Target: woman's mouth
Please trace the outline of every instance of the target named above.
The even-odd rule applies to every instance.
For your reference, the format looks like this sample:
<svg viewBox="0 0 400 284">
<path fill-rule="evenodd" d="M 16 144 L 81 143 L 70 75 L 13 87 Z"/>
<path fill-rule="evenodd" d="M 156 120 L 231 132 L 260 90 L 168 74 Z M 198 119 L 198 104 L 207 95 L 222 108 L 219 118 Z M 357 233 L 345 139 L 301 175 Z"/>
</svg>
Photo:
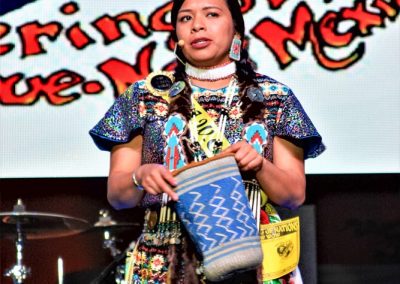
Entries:
<svg viewBox="0 0 400 284">
<path fill-rule="evenodd" d="M 211 40 L 206 38 L 200 38 L 196 39 L 191 42 L 191 46 L 196 49 L 201 49 L 207 47 L 211 42 Z"/>
</svg>

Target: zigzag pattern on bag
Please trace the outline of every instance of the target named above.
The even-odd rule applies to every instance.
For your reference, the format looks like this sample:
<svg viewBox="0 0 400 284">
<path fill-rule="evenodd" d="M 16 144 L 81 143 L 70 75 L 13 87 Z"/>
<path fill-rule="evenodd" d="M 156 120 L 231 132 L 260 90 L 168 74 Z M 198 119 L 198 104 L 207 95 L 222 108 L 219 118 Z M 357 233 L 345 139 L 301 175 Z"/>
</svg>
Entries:
<svg viewBox="0 0 400 284">
<path fill-rule="evenodd" d="M 177 212 L 186 229 L 203 257 L 206 278 L 213 281 L 222 279 L 234 271 L 257 267 L 262 262 L 262 255 L 258 230 L 244 188 L 243 182 L 234 157 L 225 155 L 224 157 L 197 164 L 183 169 L 175 175 L 178 185 L 175 190 L 179 197 L 176 207 Z"/>
<path fill-rule="evenodd" d="M 185 198 L 184 205 L 178 206 L 189 206 L 186 215 L 190 214 L 189 220 L 183 220 L 189 231 L 197 231 L 197 236 L 200 240 L 199 246 L 202 251 L 206 251 L 214 248 L 216 244 L 223 243 L 255 234 L 254 220 L 251 211 L 245 210 L 248 209 L 246 196 L 238 191 L 238 188 L 242 189 L 242 185 L 237 178 L 231 176 L 216 180 L 210 181 L 216 178 L 208 177 L 200 180 L 195 176 L 192 178 L 197 180 L 197 191 L 184 194 L 180 194 L 180 189 L 176 190 L 181 199 Z M 230 188 L 230 192 L 222 198 L 221 187 L 225 187 Z M 235 173 L 229 169 L 221 169 L 221 171 L 230 175 Z M 182 185 L 182 192 L 186 188 Z M 217 189 L 210 192 L 210 188 Z M 202 181 L 207 184 L 201 185 Z"/>
</svg>

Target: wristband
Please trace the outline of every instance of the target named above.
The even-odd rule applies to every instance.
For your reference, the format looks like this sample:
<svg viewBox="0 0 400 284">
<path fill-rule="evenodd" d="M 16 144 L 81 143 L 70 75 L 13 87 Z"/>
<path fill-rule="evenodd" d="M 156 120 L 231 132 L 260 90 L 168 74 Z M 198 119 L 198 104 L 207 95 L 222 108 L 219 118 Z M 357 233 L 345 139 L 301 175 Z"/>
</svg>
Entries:
<svg viewBox="0 0 400 284">
<path fill-rule="evenodd" d="M 135 173 L 132 174 L 132 179 L 134 184 L 139 191 L 143 191 L 144 189 L 144 187 L 138 183 L 138 182 L 136 178 Z"/>
</svg>

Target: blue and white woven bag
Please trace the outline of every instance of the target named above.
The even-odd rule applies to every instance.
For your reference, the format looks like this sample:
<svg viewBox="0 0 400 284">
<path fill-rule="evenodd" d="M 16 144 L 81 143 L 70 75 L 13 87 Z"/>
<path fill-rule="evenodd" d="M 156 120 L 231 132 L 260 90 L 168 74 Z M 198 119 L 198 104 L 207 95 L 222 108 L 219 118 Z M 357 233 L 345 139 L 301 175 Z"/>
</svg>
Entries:
<svg viewBox="0 0 400 284">
<path fill-rule="evenodd" d="M 179 197 L 176 207 L 176 211 L 189 234 L 203 258 L 204 272 L 207 279 L 211 281 L 223 280 L 236 272 L 253 269 L 261 265 L 263 258 L 259 234 L 245 191 L 242 179 L 233 154 L 220 154 L 200 162 L 194 162 L 174 172 L 177 183 L 176 192 Z"/>
</svg>

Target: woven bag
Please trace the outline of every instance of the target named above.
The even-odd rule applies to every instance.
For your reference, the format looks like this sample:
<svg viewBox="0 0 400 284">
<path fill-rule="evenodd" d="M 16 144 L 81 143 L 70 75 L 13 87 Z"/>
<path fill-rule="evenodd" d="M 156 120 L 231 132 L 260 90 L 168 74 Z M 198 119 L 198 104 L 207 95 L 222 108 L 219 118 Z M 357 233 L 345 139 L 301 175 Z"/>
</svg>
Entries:
<svg viewBox="0 0 400 284">
<path fill-rule="evenodd" d="M 259 234 L 245 191 L 240 173 L 233 154 L 220 154 L 200 162 L 194 162 L 174 172 L 177 183 L 176 192 L 179 197 L 176 207 L 176 211 L 189 234 L 203 258 L 204 272 L 207 279 L 211 281 L 220 281 L 239 271 L 254 269 L 262 263 L 262 252 Z"/>
</svg>

